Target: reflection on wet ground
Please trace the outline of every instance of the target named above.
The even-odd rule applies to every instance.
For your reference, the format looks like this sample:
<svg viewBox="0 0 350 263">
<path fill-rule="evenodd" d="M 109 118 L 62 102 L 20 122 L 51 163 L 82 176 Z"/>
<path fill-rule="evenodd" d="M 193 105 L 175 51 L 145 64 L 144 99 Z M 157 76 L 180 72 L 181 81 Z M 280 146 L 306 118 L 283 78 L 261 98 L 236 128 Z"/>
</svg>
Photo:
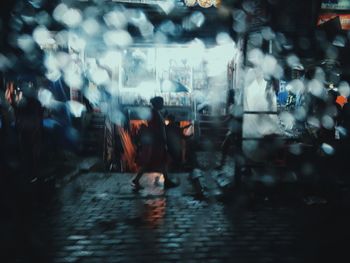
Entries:
<svg viewBox="0 0 350 263">
<path fill-rule="evenodd" d="M 179 187 L 163 191 L 162 178 L 159 174 L 146 174 L 141 182 L 145 188 L 137 193 L 133 191 L 130 183 L 134 175 L 129 174 L 116 174 L 88 173 L 78 177 L 63 188 L 56 194 L 56 198 L 44 208 L 26 209 L 27 216 L 22 218 L 22 228 L 16 231 L 15 235 L 10 236 L 14 228 L 6 227 L 3 232 L 8 239 L 7 246 L 12 243 L 12 250 L 7 254 L 10 261 L 1 262 L 222 262 L 306 262 L 321 262 L 325 259 L 330 260 L 346 256 L 345 249 L 350 231 L 347 223 L 350 216 L 343 207 L 328 204 L 308 206 L 303 203 L 285 201 L 281 199 L 252 199 L 250 194 L 240 191 L 231 196 L 229 202 L 222 203 L 210 198 L 205 200 L 196 199 L 186 174 L 175 174 L 182 180 Z M 14 237 L 22 237 L 19 244 Z"/>
</svg>

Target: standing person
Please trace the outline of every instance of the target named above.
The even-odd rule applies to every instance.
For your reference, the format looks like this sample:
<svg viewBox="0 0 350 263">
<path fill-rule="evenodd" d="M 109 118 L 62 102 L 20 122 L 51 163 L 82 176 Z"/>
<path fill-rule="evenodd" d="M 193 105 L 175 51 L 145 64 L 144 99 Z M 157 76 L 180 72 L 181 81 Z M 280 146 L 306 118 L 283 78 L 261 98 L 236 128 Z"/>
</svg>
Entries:
<svg viewBox="0 0 350 263">
<path fill-rule="evenodd" d="M 145 172 L 159 172 L 163 174 L 164 178 L 164 187 L 168 188 L 177 186 L 178 185 L 169 180 L 167 170 L 166 164 L 167 150 L 167 141 L 166 136 L 165 125 L 163 117 L 160 111 L 163 109 L 164 103 L 163 98 L 158 96 L 151 99 L 150 102 L 152 106 L 151 113 L 151 117 L 148 123 L 148 127 L 151 141 L 147 148 L 143 153 L 143 161 L 139 170 L 136 176 L 132 181 L 132 184 L 135 190 L 142 188 L 139 182 L 140 179 Z"/>
<path fill-rule="evenodd" d="M 219 164 L 217 167 L 217 169 L 221 169 L 225 164 L 229 150 L 230 146 L 233 145 L 235 138 L 235 134 L 234 130 L 235 124 L 235 120 L 233 115 L 232 112 L 233 105 L 231 105 L 230 108 L 228 116 L 225 118 L 224 122 L 227 126 L 228 130 L 226 134 L 223 142 L 221 146 L 221 159 Z"/>
<path fill-rule="evenodd" d="M 34 180 L 38 175 L 38 170 L 40 154 L 42 131 L 43 110 L 40 103 L 36 98 L 36 92 L 34 88 L 30 82 L 23 87 L 23 96 L 20 100 L 16 106 L 15 110 L 16 116 L 16 126 L 18 133 L 20 152 L 24 171 L 29 174 L 30 181 Z"/>
<path fill-rule="evenodd" d="M 228 130 L 226 134 L 225 138 L 221 146 L 221 159 L 219 165 L 215 168 L 220 169 L 225 165 L 225 164 L 230 147 L 235 144 L 239 144 L 240 143 L 241 135 L 240 136 L 242 122 L 241 117 L 242 119 L 242 111 L 239 107 L 234 104 L 234 95 L 233 90 L 230 95 L 230 99 L 228 100 L 228 104 L 230 105 L 228 109 L 228 114 L 224 120 L 223 123 L 227 125 Z"/>
</svg>

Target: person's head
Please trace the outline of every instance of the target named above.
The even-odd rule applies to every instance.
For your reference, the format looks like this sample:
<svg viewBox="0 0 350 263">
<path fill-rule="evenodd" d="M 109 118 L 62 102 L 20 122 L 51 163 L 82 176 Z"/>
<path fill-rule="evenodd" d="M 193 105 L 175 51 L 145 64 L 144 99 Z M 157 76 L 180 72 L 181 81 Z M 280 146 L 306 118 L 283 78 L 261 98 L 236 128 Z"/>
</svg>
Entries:
<svg viewBox="0 0 350 263">
<path fill-rule="evenodd" d="M 158 96 L 154 97 L 150 100 L 150 102 L 153 108 L 157 109 L 155 110 L 159 110 L 163 109 L 164 103 L 164 101 L 162 97 Z"/>
</svg>

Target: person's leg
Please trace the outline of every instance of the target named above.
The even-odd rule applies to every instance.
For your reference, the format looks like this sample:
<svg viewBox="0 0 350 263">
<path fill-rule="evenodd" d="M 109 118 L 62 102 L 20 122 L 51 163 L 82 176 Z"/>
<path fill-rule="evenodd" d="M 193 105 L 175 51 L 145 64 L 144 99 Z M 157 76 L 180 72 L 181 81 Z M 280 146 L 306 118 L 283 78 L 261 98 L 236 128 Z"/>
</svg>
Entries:
<svg viewBox="0 0 350 263">
<path fill-rule="evenodd" d="M 162 171 L 162 172 L 164 179 L 164 188 L 169 188 L 176 187 L 180 184 L 178 182 L 176 183 L 172 181 L 169 179 L 167 170 L 166 169 Z"/>
<path fill-rule="evenodd" d="M 220 167 L 224 166 L 224 164 L 225 164 L 228 153 L 231 143 L 231 136 L 229 135 L 227 136 L 226 136 L 222 145 L 221 156 L 221 158 L 219 166 Z"/>
<path fill-rule="evenodd" d="M 140 168 L 137 174 L 133 180 L 132 179 L 132 184 L 134 188 L 138 188 L 138 189 L 142 188 L 139 182 L 141 178 L 144 173 L 144 168 Z"/>
</svg>

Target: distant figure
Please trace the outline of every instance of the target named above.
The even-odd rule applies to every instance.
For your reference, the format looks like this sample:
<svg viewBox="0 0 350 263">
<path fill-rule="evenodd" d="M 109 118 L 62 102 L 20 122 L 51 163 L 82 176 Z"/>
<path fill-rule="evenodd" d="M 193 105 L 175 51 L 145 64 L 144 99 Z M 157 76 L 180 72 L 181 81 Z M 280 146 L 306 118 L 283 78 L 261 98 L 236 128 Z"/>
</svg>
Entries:
<svg viewBox="0 0 350 263">
<path fill-rule="evenodd" d="M 335 139 L 335 128 L 340 120 L 340 114 L 342 109 L 340 105 L 336 101 L 337 95 L 334 91 L 328 92 L 326 101 L 319 100 L 321 99 L 316 100 L 316 112 L 315 112 L 321 121 L 320 130 L 319 128 L 318 136 L 319 144 L 326 143 L 333 144 Z M 326 117 L 329 117 L 327 122 L 321 120 Z"/>
<path fill-rule="evenodd" d="M 225 164 L 230 147 L 236 143 L 237 142 L 238 143 L 241 126 L 240 120 L 235 115 L 234 103 L 229 107 L 229 111 L 227 116 L 226 117 L 223 122 L 227 125 L 228 130 L 224 139 L 221 146 L 221 159 L 219 165 L 215 168 L 220 169 L 225 165 Z"/>
<path fill-rule="evenodd" d="M 342 111 L 342 125 L 345 129 L 346 133 L 345 138 L 344 138 L 349 145 L 350 139 L 350 103 L 347 103 L 343 106 Z"/>
<path fill-rule="evenodd" d="M 228 107 L 227 110 L 227 115 L 223 122 L 226 125 L 228 130 L 225 137 L 224 141 L 222 142 L 221 149 L 221 159 L 219 165 L 215 168 L 217 169 L 221 169 L 224 165 L 226 161 L 230 146 L 234 144 L 234 143 L 237 139 L 239 132 L 240 123 L 239 122 L 237 117 L 236 119 L 235 108 L 235 92 L 232 88 L 228 93 L 227 102 Z"/>
<path fill-rule="evenodd" d="M 35 179 L 38 175 L 38 170 L 40 154 L 43 125 L 43 109 L 40 103 L 36 98 L 36 93 L 35 88 L 30 85 L 24 87 L 23 93 L 23 97 L 18 102 L 15 108 L 16 120 L 16 126 L 18 133 L 18 138 L 20 149 L 21 158 L 24 171 L 29 175 L 30 180 Z"/>
<path fill-rule="evenodd" d="M 139 181 L 142 176 L 145 172 L 159 172 L 163 174 L 164 178 L 164 187 L 167 188 L 178 186 L 169 180 L 167 172 L 166 158 L 167 156 L 167 141 L 166 136 L 165 125 L 163 117 L 160 112 L 163 108 L 164 104 L 164 101 L 162 97 L 155 97 L 150 100 L 152 105 L 151 118 L 148 122 L 148 131 L 150 135 L 150 141 L 148 145 L 143 149 L 141 166 L 136 176 L 133 180 L 132 183 L 135 190 L 142 188 L 140 185 Z"/>
<path fill-rule="evenodd" d="M 167 126 L 166 127 L 167 143 L 168 147 L 168 152 L 174 164 L 178 166 L 182 165 L 184 160 L 183 156 L 183 152 L 185 148 L 185 139 L 189 137 L 191 137 L 184 134 L 184 130 L 193 125 L 191 124 L 187 125 L 183 127 L 178 126 L 175 121 L 175 116 L 170 114 L 167 118 L 169 122 Z"/>
</svg>

